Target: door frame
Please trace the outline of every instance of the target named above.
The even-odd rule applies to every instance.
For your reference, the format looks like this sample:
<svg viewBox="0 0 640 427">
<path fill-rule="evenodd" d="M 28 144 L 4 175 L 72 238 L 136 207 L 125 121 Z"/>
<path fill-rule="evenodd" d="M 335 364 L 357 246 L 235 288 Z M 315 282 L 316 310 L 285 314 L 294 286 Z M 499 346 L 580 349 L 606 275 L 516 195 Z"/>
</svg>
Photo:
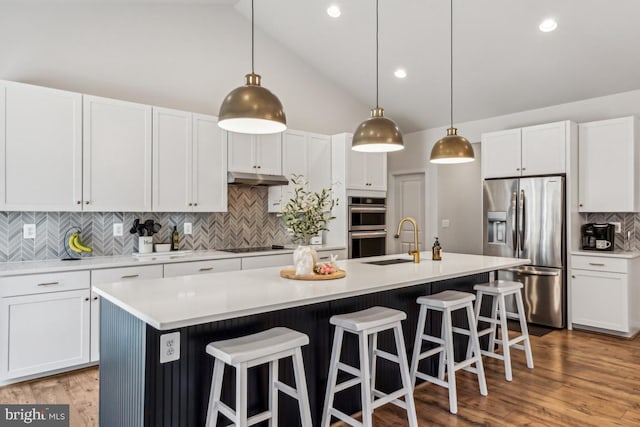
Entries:
<svg viewBox="0 0 640 427">
<path fill-rule="evenodd" d="M 401 218 L 399 214 L 396 210 L 396 201 L 395 188 L 398 178 L 407 175 L 422 175 L 424 182 L 424 199 L 425 205 L 424 210 L 425 222 L 423 226 L 424 237 L 425 243 L 422 244 L 426 246 L 426 241 L 433 229 L 432 218 L 435 218 L 434 212 L 437 212 L 437 206 L 435 202 L 429 203 L 430 197 L 433 193 L 431 189 L 431 179 L 429 169 L 409 169 L 395 171 L 389 175 L 388 189 L 387 194 L 387 254 L 392 254 L 396 252 L 394 236 L 399 222 Z M 428 249 L 423 246 L 422 251 Z"/>
</svg>

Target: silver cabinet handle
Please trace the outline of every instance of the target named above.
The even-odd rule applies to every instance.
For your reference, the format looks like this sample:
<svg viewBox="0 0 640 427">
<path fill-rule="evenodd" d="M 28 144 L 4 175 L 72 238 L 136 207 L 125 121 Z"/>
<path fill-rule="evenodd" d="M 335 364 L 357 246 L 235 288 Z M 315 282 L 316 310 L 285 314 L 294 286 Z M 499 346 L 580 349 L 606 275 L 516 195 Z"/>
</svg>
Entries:
<svg viewBox="0 0 640 427">
<path fill-rule="evenodd" d="M 61 284 L 57 281 L 53 282 L 48 282 L 38 283 L 37 286 L 48 286 L 57 285 Z"/>
<path fill-rule="evenodd" d="M 134 278 L 139 277 L 139 274 L 133 274 L 129 275 L 125 275 L 121 276 L 122 279 L 129 278 Z"/>
<path fill-rule="evenodd" d="M 318 259 L 323 260 L 327 260 L 331 258 L 328 256 L 324 257 L 321 257 Z"/>
<path fill-rule="evenodd" d="M 594 266 L 605 266 L 605 264 L 603 263 L 599 263 L 589 262 L 589 265 Z"/>
<path fill-rule="evenodd" d="M 202 272 L 206 271 L 210 271 L 214 269 L 214 267 L 203 267 L 198 270 Z"/>
</svg>

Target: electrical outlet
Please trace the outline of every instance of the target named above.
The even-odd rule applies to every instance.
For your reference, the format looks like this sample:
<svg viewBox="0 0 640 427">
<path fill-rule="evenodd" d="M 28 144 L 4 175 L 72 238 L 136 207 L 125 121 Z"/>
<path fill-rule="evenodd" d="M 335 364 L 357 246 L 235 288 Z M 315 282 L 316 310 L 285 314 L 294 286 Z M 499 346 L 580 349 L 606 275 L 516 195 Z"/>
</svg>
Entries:
<svg viewBox="0 0 640 427">
<path fill-rule="evenodd" d="M 36 225 L 34 224 L 24 224 L 23 227 L 23 238 L 26 239 L 35 239 L 36 235 Z"/>
<path fill-rule="evenodd" d="M 185 223 L 184 224 L 184 234 L 187 235 L 191 235 L 192 233 L 192 223 L 187 223 L 189 222 Z"/>
<path fill-rule="evenodd" d="M 165 363 L 178 360 L 180 359 L 180 332 L 172 332 L 174 333 L 164 334 L 160 336 L 160 363 Z"/>
<path fill-rule="evenodd" d="M 121 223 L 114 223 L 113 226 L 113 235 L 114 237 L 118 237 L 123 235 L 123 224 Z"/>
<path fill-rule="evenodd" d="M 611 222 L 611 224 L 615 225 L 615 233 L 622 233 L 621 226 L 621 222 Z"/>
<path fill-rule="evenodd" d="M 442 229 L 443 228 L 449 228 L 450 226 L 450 220 L 448 219 L 443 219 L 441 222 Z"/>
</svg>

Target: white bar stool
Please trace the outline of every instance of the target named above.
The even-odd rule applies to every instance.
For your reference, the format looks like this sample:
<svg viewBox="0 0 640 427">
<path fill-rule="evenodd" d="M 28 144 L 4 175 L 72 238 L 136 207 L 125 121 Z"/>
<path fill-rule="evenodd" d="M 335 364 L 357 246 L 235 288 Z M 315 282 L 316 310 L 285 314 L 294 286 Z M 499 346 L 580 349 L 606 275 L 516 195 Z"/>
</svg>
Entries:
<svg viewBox="0 0 640 427">
<path fill-rule="evenodd" d="M 504 360 L 506 381 L 512 381 L 512 372 L 510 347 L 525 351 L 527 367 L 532 369 L 534 367 L 530 342 L 521 292 L 523 286 L 522 282 L 499 280 L 490 282 L 475 285 L 473 289 L 477 291 L 477 300 L 475 309 L 476 325 L 481 321 L 489 323 L 489 327 L 478 332 L 479 336 L 489 335 L 489 346 L 487 351 L 481 349 L 481 354 L 493 358 Z M 522 334 L 510 340 L 507 325 L 507 318 L 518 319 Z M 492 297 L 491 317 L 479 316 L 484 294 Z M 517 313 L 508 312 L 505 302 L 505 297 L 512 295 L 515 297 Z M 502 339 L 495 339 L 497 325 L 500 325 Z M 496 345 L 501 345 L 503 350 L 502 354 L 496 354 Z"/>
<path fill-rule="evenodd" d="M 455 372 L 464 369 L 477 374 L 480 391 L 484 397 L 488 394 L 481 356 L 477 331 L 474 326 L 476 323 L 473 308 L 474 295 L 469 293 L 449 290 L 432 295 L 418 298 L 417 303 L 421 305 L 420 310 L 410 373 L 412 382 L 415 387 L 416 377 L 449 389 L 449 401 L 450 411 L 453 415 L 457 413 L 457 396 Z M 454 358 L 453 337 L 453 332 L 469 336 L 470 354 L 463 361 L 456 363 Z M 425 326 L 428 310 L 442 311 L 442 325 L 440 338 L 425 334 Z M 425 359 L 439 354 L 438 378 L 418 371 L 419 361 Z M 452 326 L 451 312 L 465 308 L 468 320 L 469 330 Z M 439 345 L 422 353 L 422 341 L 438 344 Z M 446 368 L 448 382 L 444 380 Z M 475 367 L 470 366 L 475 363 Z"/>
<path fill-rule="evenodd" d="M 258 333 L 233 339 L 209 343 L 206 348 L 206 352 L 215 358 L 215 362 L 206 423 L 208 427 L 215 426 L 219 412 L 230 420 L 238 427 L 244 427 L 268 420 L 270 426 L 278 426 L 278 392 L 282 392 L 298 400 L 302 427 L 312 427 L 311 417 L 301 347 L 310 343 L 307 335 L 287 328 L 277 327 Z M 269 363 L 269 410 L 247 419 L 247 369 L 264 363 Z M 235 411 L 220 400 L 225 363 L 236 368 L 236 406 Z M 296 388 L 292 388 L 278 380 L 278 360 L 292 356 Z"/>
<path fill-rule="evenodd" d="M 329 427 L 332 415 L 352 426 L 372 427 L 372 415 L 375 408 L 390 402 L 405 409 L 407 414 L 410 427 L 418 427 L 413 395 L 413 389 L 411 385 L 401 323 L 407 317 L 404 312 L 390 308 L 380 307 L 372 307 L 361 311 L 340 315 L 335 315 L 330 318 L 330 323 L 336 326 L 335 331 L 321 427 Z M 387 395 L 375 389 L 376 371 L 376 362 L 377 356 L 399 364 L 402 388 Z M 333 407 L 335 394 L 356 385 L 361 385 L 362 423 Z M 360 369 L 355 368 L 340 361 L 343 336 L 345 331 L 358 335 L 359 349 Z M 394 333 L 397 355 L 390 354 L 377 348 L 377 333 L 391 329 Z M 337 377 L 339 369 L 356 377 L 337 384 Z M 404 396 L 404 400 L 399 399 Z"/>
</svg>

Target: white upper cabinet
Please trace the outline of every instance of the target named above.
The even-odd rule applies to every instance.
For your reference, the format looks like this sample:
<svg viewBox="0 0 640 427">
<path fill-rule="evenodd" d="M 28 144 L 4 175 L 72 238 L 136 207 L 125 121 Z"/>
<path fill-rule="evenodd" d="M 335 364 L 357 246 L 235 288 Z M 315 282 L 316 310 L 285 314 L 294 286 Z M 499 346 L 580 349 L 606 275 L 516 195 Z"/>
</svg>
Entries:
<svg viewBox="0 0 640 427">
<path fill-rule="evenodd" d="M 278 175 L 282 174 L 282 134 L 254 135 L 227 132 L 228 150 L 228 167 L 229 171 L 238 172 Z"/>
<path fill-rule="evenodd" d="M 617 119 L 583 123 L 579 124 L 579 137 L 578 141 L 579 153 L 579 212 L 640 212 L 640 148 L 638 144 L 638 117 L 626 117 Z"/>
<path fill-rule="evenodd" d="M 367 190 L 386 191 L 387 187 L 387 160 L 386 153 L 368 153 L 353 151 L 349 145 L 347 148 L 347 188 L 354 190 Z"/>
<path fill-rule="evenodd" d="M 347 161 L 347 189 L 368 189 L 366 184 L 367 180 L 366 157 L 366 153 L 351 150 L 350 146 L 346 147 Z"/>
<path fill-rule="evenodd" d="M 314 134 L 308 134 L 308 158 L 309 170 L 307 174 L 311 191 L 320 191 L 324 188 L 328 188 L 332 187 L 331 140 L 330 136 Z"/>
<path fill-rule="evenodd" d="M 137 211 L 142 212 L 151 210 L 152 110 L 151 106 L 116 100 L 84 95 L 83 100 L 83 197 L 85 211 Z"/>
<path fill-rule="evenodd" d="M 159 212 L 203 212 L 226 211 L 227 205 L 226 162 L 226 143 L 223 139 L 222 132 L 217 125 L 217 118 L 188 112 L 153 107 L 153 210 Z"/>
<path fill-rule="evenodd" d="M 11 82 L 0 81 L 0 181 L 0 210 L 9 211 L 79 211 L 82 207 L 82 94 Z"/>
<path fill-rule="evenodd" d="M 568 136 L 572 122 L 563 121 L 546 124 L 515 129 L 486 133 L 481 135 L 482 167 L 483 178 L 489 178 L 544 175 L 566 173 L 566 156 Z"/>
</svg>

